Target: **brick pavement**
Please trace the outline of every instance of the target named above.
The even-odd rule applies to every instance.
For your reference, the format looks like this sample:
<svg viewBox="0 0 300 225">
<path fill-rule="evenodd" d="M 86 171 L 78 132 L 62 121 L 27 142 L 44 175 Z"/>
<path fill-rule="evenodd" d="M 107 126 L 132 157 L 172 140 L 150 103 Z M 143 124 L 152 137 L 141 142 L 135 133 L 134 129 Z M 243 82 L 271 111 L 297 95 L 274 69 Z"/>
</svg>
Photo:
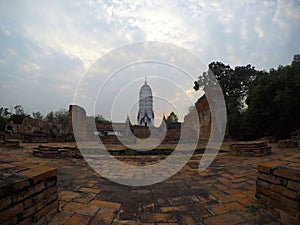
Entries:
<svg viewBox="0 0 300 225">
<path fill-rule="evenodd" d="M 183 225 L 204 224 L 208 225 L 235 224 L 243 225 L 250 224 L 280 224 L 277 220 L 267 213 L 255 198 L 256 167 L 261 161 L 283 160 L 287 157 L 300 152 L 295 149 L 289 149 L 285 150 L 273 148 L 273 154 L 265 157 L 249 157 L 233 156 L 226 153 L 219 154 L 217 158 L 207 170 L 199 173 L 198 166 L 201 155 L 195 155 L 181 171 L 169 179 L 161 183 L 143 187 L 130 187 L 114 183 L 100 176 L 87 165 L 84 160 L 74 159 L 42 159 L 31 156 L 31 144 L 22 149 L 12 150 L 0 149 L 0 159 L 7 159 L 11 158 L 31 162 L 37 162 L 43 165 L 49 165 L 56 168 L 58 172 L 59 204 L 60 211 L 49 224 L 72 224 L 135 225 L 140 224 L 149 225 L 176 224 Z M 124 157 L 122 161 L 132 162 L 132 157 Z M 160 159 L 152 157 L 154 161 Z"/>
</svg>

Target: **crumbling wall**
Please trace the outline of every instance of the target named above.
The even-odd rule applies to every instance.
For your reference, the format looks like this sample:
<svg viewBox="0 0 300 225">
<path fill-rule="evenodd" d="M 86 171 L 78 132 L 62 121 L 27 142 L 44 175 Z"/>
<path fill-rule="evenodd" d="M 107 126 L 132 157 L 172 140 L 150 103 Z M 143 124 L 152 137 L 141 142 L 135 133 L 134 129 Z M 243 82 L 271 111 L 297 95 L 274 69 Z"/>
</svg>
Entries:
<svg viewBox="0 0 300 225">
<path fill-rule="evenodd" d="M 299 157 L 295 157 L 295 161 L 286 165 L 282 162 L 277 161 L 267 162 L 263 162 L 257 166 L 258 172 L 256 186 L 256 196 L 259 201 L 275 216 L 279 218 L 283 224 L 292 225 L 300 224 L 300 170 L 298 166 L 299 161 Z"/>
<path fill-rule="evenodd" d="M 209 104 L 205 96 L 204 94 L 202 97 L 198 99 L 194 106 L 198 114 L 192 113 L 187 114 L 184 118 L 184 122 L 186 126 L 191 128 L 192 129 L 196 130 L 200 128 L 199 136 L 199 140 L 206 140 L 209 138 L 211 130 L 211 115 L 210 111 Z M 199 123 L 199 128 L 198 126 Z"/>
<path fill-rule="evenodd" d="M 11 163 L 1 162 L 0 167 L 0 224 L 46 224 L 51 221 L 51 217 L 58 212 L 57 184 L 56 169 L 46 166 L 37 165 L 24 162 L 15 162 Z"/>
</svg>

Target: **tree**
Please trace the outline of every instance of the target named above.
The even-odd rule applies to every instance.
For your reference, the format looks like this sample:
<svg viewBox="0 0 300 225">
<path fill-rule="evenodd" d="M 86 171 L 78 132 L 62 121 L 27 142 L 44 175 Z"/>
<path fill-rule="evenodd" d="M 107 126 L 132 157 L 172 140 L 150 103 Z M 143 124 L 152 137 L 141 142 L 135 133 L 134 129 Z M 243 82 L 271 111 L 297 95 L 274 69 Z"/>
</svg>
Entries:
<svg viewBox="0 0 300 225">
<path fill-rule="evenodd" d="M 95 117 L 95 122 L 98 123 L 110 123 L 112 122 L 106 119 L 101 115 L 100 114 L 96 116 Z"/>
<path fill-rule="evenodd" d="M 51 111 L 46 115 L 46 120 L 50 122 L 54 122 L 54 113 L 55 112 Z"/>
<path fill-rule="evenodd" d="M 16 124 L 21 124 L 23 120 L 25 117 L 29 117 L 29 115 L 25 114 L 24 108 L 20 105 L 16 105 L 14 108 L 15 113 L 10 116 L 9 120 L 10 120 L 14 121 L 12 122 Z"/>
<path fill-rule="evenodd" d="M 167 121 L 165 122 L 170 123 L 178 122 L 178 118 L 176 114 L 173 112 L 171 112 L 167 118 Z"/>
<path fill-rule="evenodd" d="M 1 107 L 0 110 L 0 117 L 4 119 L 8 119 L 11 114 L 11 111 L 10 113 L 8 108 Z"/>
<path fill-rule="evenodd" d="M 54 111 L 56 112 L 51 111 L 47 114 L 45 119 L 50 122 L 52 122 L 66 124 L 68 123 L 68 111 L 64 109 L 58 111 Z"/>
<path fill-rule="evenodd" d="M 38 111 L 39 112 L 32 112 L 32 115 L 34 119 L 42 120 L 43 119 L 43 115 Z"/>
<path fill-rule="evenodd" d="M 250 65 L 244 66 L 238 66 L 233 69 L 228 65 L 226 65 L 221 62 L 213 62 L 208 65 L 209 69 L 206 73 L 205 71 L 202 76 L 199 76 L 198 80 L 194 82 L 194 88 L 197 92 L 201 87 L 206 93 L 210 87 L 219 84 L 223 92 L 224 97 L 226 105 L 228 122 L 227 130 L 230 136 L 236 137 L 240 135 L 241 131 L 241 112 L 245 105 L 244 102 L 245 97 L 250 85 L 256 76 L 257 72 L 254 67 Z"/>
<path fill-rule="evenodd" d="M 63 109 L 62 110 L 56 111 L 54 114 L 54 121 L 59 123 L 66 124 L 68 123 L 68 111 Z"/>
<path fill-rule="evenodd" d="M 21 105 L 17 105 L 14 107 L 15 111 L 15 115 L 25 115 L 24 109 Z"/>
<path fill-rule="evenodd" d="M 284 66 L 280 66 L 276 69 L 272 69 L 268 72 L 260 72 L 249 89 L 248 96 L 245 102 L 248 104 L 248 108 L 245 113 L 244 120 L 245 126 L 248 128 L 247 133 L 253 138 L 266 135 L 273 135 L 281 138 L 285 138 L 289 137 L 291 132 L 299 128 L 300 126 L 300 55 L 295 55 L 291 65 Z"/>
</svg>

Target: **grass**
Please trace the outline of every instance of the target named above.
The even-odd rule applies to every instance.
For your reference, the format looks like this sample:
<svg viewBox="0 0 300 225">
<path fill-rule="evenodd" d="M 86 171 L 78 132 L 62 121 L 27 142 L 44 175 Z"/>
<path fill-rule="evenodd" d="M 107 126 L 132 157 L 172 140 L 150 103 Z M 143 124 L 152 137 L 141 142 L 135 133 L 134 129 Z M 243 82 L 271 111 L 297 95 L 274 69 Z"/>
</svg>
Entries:
<svg viewBox="0 0 300 225">
<path fill-rule="evenodd" d="M 158 157 L 160 160 L 163 160 L 167 158 L 166 155 L 162 154 L 159 154 Z"/>
<path fill-rule="evenodd" d="M 248 210 L 248 214 L 249 213 L 253 215 L 255 215 L 260 208 L 259 206 L 255 204 L 250 204 L 252 205 L 247 206 Z"/>
<path fill-rule="evenodd" d="M 128 156 L 136 156 L 137 154 L 137 152 L 135 150 L 131 149 L 126 149 L 125 151 L 125 155 Z"/>
</svg>

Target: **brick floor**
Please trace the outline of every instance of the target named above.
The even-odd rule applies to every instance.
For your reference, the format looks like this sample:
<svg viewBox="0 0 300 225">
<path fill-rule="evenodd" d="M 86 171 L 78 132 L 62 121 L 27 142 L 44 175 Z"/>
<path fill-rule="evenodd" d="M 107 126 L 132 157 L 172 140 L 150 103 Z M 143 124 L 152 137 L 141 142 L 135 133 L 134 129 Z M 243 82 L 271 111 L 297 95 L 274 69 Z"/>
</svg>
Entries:
<svg viewBox="0 0 300 225">
<path fill-rule="evenodd" d="M 263 157 L 249 157 L 233 156 L 226 153 L 219 154 L 211 166 L 201 173 L 198 169 L 198 165 L 201 155 L 195 155 L 184 168 L 175 175 L 164 182 L 144 187 L 130 187 L 114 183 L 100 176 L 81 159 L 48 159 L 36 158 L 31 155 L 32 145 L 24 145 L 24 149 L 0 149 L 0 160 L 18 160 L 24 163 L 33 162 L 57 168 L 58 174 L 59 197 L 60 211 L 49 224 L 72 224 L 135 225 L 139 224 L 146 225 L 185 225 L 202 224 L 207 225 L 236 224 L 240 225 L 253 224 L 275 225 L 281 223 L 264 211 L 255 198 L 256 168 L 259 162 L 266 161 L 282 160 L 300 152 L 295 149 L 287 150 L 272 148 L 273 154 Z M 124 158 L 124 162 L 131 159 Z M 257 210 L 250 210 L 251 206 Z"/>
</svg>

